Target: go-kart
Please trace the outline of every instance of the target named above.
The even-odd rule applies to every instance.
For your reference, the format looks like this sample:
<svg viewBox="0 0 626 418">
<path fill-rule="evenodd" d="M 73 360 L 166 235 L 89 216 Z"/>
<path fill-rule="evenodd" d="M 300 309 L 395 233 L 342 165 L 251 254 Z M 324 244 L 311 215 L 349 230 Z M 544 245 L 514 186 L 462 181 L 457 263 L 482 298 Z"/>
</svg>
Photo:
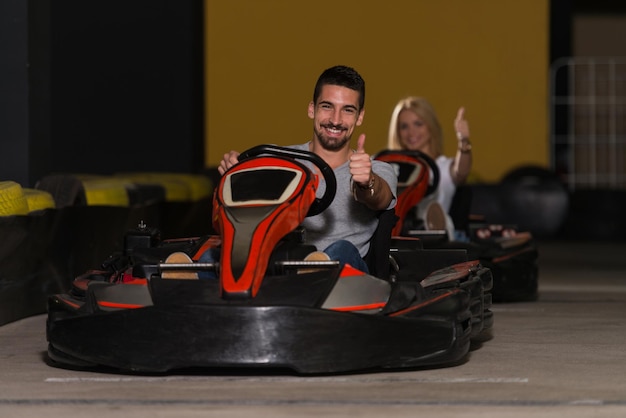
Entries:
<svg viewBox="0 0 626 418">
<path fill-rule="evenodd" d="M 493 324 L 489 293 L 492 283 L 491 272 L 459 251 L 445 251 L 431 258 L 414 239 L 397 248 L 381 247 L 378 243 L 391 241 L 390 226 L 394 211 L 384 211 L 370 251 L 383 277 L 376 277 L 335 261 L 308 261 L 303 258 L 316 248 L 306 243 L 302 220 L 323 211 L 335 197 L 336 183 L 332 169 L 314 153 L 273 146 L 259 146 L 240 154 L 240 161 L 222 176 L 214 194 L 213 222 L 220 235 L 161 241 L 158 229 L 142 225 L 126 234 L 124 249 L 108 258 L 98 270 L 91 270 L 76 278 L 68 292 L 49 297 L 47 331 L 49 364 L 72 369 L 101 369 L 137 373 L 166 373 L 183 369 L 287 368 L 302 374 L 337 373 L 373 369 L 391 369 L 449 365 L 463 361 L 473 340 L 484 337 Z M 200 262 L 202 253 L 219 249 L 219 262 Z M 316 196 L 321 177 L 312 168 L 321 173 L 326 186 L 321 197 Z"/>
<path fill-rule="evenodd" d="M 519 231 L 515 224 L 491 224 L 478 215 L 467 214 L 466 232 L 469 242 L 450 239 L 446 229 L 429 227 L 429 223 L 418 217 L 415 211 L 417 204 L 436 190 L 440 176 L 438 167 L 434 160 L 424 153 L 417 151 L 405 151 L 385 150 L 375 155 L 376 159 L 392 164 L 398 176 L 398 199 L 396 210 L 399 220 L 393 231 L 394 235 L 418 238 L 423 241 L 424 248 L 455 249 L 467 250 L 468 258 L 480 260 L 480 264 L 490 269 L 493 276 L 493 286 L 491 293 L 493 302 L 507 302 L 536 300 L 538 293 L 538 252 L 532 234 L 526 231 Z"/>
</svg>

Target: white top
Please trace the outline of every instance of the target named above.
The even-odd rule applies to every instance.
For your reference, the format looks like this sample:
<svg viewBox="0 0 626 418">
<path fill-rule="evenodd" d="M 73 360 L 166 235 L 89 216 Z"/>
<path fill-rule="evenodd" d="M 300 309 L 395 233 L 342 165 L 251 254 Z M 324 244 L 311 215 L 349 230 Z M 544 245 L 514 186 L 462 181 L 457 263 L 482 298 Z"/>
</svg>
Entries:
<svg viewBox="0 0 626 418">
<path fill-rule="evenodd" d="M 449 212 L 454 195 L 456 192 L 456 186 L 450 173 L 450 170 L 453 158 L 442 155 L 434 159 L 439 169 L 440 175 L 439 183 L 437 189 L 431 194 L 423 198 L 417 205 L 417 218 L 425 221 L 426 215 L 429 205 L 435 202 L 440 204 L 446 216 L 446 230 L 451 241 L 454 235 L 454 225 Z"/>
<path fill-rule="evenodd" d="M 449 212 L 453 198 L 456 192 L 456 186 L 450 173 L 453 160 L 453 158 L 442 155 L 435 160 L 439 169 L 440 177 L 438 188 L 434 193 L 438 202 L 439 202 L 446 213 Z"/>
</svg>

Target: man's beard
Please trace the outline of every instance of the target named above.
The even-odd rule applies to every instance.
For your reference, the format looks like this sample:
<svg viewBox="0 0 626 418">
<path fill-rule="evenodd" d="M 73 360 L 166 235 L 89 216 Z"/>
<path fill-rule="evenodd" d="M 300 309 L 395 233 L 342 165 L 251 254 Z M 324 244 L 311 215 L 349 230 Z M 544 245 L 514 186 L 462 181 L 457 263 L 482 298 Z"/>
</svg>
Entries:
<svg viewBox="0 0 626 418">
<path fill-rule="evenodd" d="M 332 151 L 336 151 L 341 149 L 350 141 L 350 137 L 346 136 L 342 138 L 329 137 L 323 134 L 322 132 L 317 130 L 317 128 L 314 128 L 314 132 L 319 142 L 325 150 Z"/>
</svg>

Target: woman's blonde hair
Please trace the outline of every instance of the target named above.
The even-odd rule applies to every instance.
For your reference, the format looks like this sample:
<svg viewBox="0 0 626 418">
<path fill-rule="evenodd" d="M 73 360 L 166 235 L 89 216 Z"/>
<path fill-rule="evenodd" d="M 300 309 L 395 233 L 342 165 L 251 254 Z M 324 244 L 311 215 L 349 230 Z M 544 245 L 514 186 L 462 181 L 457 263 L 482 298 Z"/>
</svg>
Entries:
<svg viewBox="0 0 626 418">
<path fill-rule="evenodd" d="M 409 110 L 415 113 L 427 126 L 431 136 L 430 149 L 432 153 L 431 157 L 435 158 L 443 153 L 443 146 L 442 129 L 434 109 L 430 103 L 425 99 L 421 97 L 410 96 L 400 100 L 395 107 L 392 114 L 389 127 L 388 143 L 387 148 L 393 150 L 401 150 L 403 147 L 399 140 L 398 129 L 398 118 L 402 110 Z"/>
</svg>

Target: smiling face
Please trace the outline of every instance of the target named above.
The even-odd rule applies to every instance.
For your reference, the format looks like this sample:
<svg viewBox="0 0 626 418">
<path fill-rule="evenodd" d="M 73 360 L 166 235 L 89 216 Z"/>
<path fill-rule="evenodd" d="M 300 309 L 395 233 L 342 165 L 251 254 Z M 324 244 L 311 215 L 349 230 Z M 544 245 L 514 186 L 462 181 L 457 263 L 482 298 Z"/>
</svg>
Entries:
<svg viewBox="0 0 626 418">
<path fill-rule="evenodd" d="M 420 151 L 430 155 L 431 141 L 431 134 L 428 125 L 413 111 L 409 109 L 403 109 L 398 116 L 397 132 L 399 141 L 403 149 L 414 151 Z"/>
<path fill-rule="evenodd" d="M 325 149 L 331 151 L 339 150 L 345 147 L 349 147 L 349 142 L 356 126 L 360 126 L 362 122 L 364 114 L 363 109 L 359 109 L 359 92 L 346 87 L 334 85 L 324 85 L 318 98 L 316 103 L 310 102 L 308 109 L 308 115 L 314 122 L 314 139 Z"/>
</svg>

